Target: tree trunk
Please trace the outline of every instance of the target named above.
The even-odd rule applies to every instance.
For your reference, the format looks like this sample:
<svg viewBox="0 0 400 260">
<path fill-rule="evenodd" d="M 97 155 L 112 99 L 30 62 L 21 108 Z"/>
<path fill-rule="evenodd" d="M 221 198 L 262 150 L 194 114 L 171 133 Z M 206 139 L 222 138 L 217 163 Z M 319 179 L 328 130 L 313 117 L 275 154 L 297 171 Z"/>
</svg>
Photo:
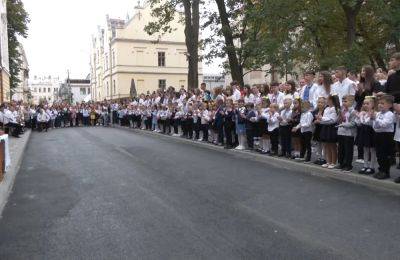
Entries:
<svg viewBox="0 0 400 260">
<path fill-rule="evenodd" d="M 185 15 L 185 40 L 187 48 L 188 56 L 188 89 L 191 90 L 198 88 L 199 83 L 198 80 L 198 65 L 199 59 L 198 55 L 199 25 L 199 8 L 200 0 L 183 0 Z"/>
<path fill-rule="evenodd" d="M 222 31 L 225 41 L 225 51 L 228 57 L 228 58 L 232 79 L 236 81 L 242 86 L 244 85 L 243 78 L 243 71 L 240 66 L 236 52 L 236 47 L 235 49 L 233 34 L 230 25 L 226 8 L 224 0 L 215 0 L 217 4 L 221 23 L 222 27 Z"/>
<path fill-rule="evenodd" d="M 350 49 L 352 47 L 356 40 L 356 28 L 357 30 L 356 24 L 356 20 L 358 13 L 359 13 L 362 6 L 363 0 L 357 0 L 353 5 L 349 5 L 349 2 L 344 0 L 338 0 L 341 5 L 345 13 L 347 26 L 346 27 L 347 33 L 347 37 L 346 39 L 348 48 Z"/>
<path fill-rule="evenodd" d="M 387 68 L 386 64 L 384 60 L 380 54 L 379 53 L 375 55 L 375 59 L 376 63 L 378 66 L 380 68 L 385 71 L 388 71 Z"/>
</svg>

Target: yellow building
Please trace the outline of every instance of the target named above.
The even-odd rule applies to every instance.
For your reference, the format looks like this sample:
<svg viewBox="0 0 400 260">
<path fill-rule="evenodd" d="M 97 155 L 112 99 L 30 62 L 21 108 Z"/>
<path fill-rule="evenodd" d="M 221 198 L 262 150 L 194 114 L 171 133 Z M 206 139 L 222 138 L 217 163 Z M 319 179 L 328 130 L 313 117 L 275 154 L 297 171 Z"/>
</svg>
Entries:
<svg viewBox="0 0 400 260">
<path fill-rule="evenodd" d="M 135 15 L 130 19 L 125 20 L 115 19 L 110 19 L 107 15 L 107 25 L 105 29 L 99 28 L 96 36 L 93 37 L 90 63 L 91 65 L 91 86 L 92 100 L 99 101 L 99 100 L 129 97 L 131 92 L 131 87 L 134 83 L 137 94 L 148 93 L 171 86 L 178 88 L 182 86 L 187 87 L 188 64 L 186 56 L 187 52 L 185 41 L 184 29 L 184 25 L 178 22 L 178 16 L 171 26 L 176 29 L 171 33 L 163 35 L 156 35 L 150 36 L 144 31 L 144 27 L 151 21 L 157 18 L 151 17 L 151 10 L 149 6 L 135 8 Z M 202 64 L 199 62 L 199 79 L 202 79 Z"/>
</svg>

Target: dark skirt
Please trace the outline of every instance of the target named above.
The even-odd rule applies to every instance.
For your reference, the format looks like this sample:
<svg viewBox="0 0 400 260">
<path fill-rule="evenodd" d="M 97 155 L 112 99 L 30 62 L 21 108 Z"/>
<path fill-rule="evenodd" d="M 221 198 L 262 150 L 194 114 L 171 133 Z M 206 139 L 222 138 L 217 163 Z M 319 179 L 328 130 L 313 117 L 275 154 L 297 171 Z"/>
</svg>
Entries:
<svg viewBox="0 0 400 260">
<path fill-rule="evenodd" d="M 337 131 L 336 124 L 331 124 L 333 125 L 322 125 L 320 137 L 320 141 L 324 143 L 336 143 L 338 139 L 337 136 Z"/>
<path fill-rule="evenodd" d="M 318 124 L 315 124 L 314 132 L 313 136 L 313 140 L 317 142 L 321 142 L 321 133 L 322 125 Z"/>
<path fill-rule="evenodd" d="M 372 126 L 366 125 L 362 125 L 361 124 L 360 129 L 358 132 L 358 139 L 357 137 L 360 146 L 365 147 L 371 148 L 375 147 L 375 143 L 374 139 L 375 135 L 375 131 L 373 130 Z"/>
<path fill-rule="evenodd" d="M 258 123 L 258 136 L 260 136 L 260 137 L 264 135 L 267 135 L 268 133 L 268 124 L 266 119 L 260 119 Z"/>
<path fill-rule="evenodd" d="M 292 132 L 292 138 L 300 138 L 301 136 L 301 129 L 299 129 L 295 132 Z"/>
</svg>

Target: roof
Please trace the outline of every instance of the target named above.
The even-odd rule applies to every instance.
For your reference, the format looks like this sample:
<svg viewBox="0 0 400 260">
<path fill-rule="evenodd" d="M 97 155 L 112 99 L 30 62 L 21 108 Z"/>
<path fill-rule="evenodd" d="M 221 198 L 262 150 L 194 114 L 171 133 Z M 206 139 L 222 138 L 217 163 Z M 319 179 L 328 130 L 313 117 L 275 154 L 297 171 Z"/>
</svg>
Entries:
<svg viewBox="0 0 400 260">
<path fill-rule="evenodd" d="M 90 80 L 84 79 L 67 79 L 66 82 L 70 84 L 90 84 Z"/>
</svg>

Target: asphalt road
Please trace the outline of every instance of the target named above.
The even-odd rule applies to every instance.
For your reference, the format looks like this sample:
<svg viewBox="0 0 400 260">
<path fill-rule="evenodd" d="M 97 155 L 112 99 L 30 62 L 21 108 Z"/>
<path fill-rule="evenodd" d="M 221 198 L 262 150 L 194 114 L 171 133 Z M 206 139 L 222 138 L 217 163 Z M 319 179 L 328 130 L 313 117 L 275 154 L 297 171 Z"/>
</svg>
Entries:
<svg viewBox="0 0 400 260">
<path fill-rule="evenodd" d="M 78 128 L 52 131 L 48 133 L 33 133 L 11 196 L 0 221 L 0 259 L 356 259 L 400 259 L 400 201 L 398 196 L 331 179 L 316 177 L 271 166 L 267 164 L 222 151 L 218 151 L 163 137 L 154 137 L 122 130 L 102 128 Z"/>
</svg>

